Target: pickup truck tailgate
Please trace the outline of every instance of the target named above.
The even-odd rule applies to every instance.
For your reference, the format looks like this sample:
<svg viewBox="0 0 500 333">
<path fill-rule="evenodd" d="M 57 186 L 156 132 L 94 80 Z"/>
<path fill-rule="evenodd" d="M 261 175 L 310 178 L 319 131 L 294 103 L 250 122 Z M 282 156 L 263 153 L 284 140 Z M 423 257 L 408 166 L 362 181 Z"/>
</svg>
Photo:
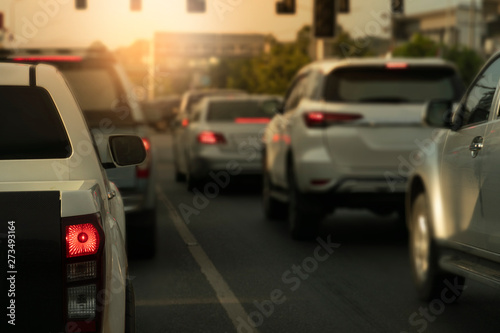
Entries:
<svg viewBox="0 0 500 333">
<path fill-rule="evenodd" d="M 63 305 L 62 257 L 61 220 L 61 204 L 59 191 L 22 191 L 20 192 L 0 192 L 0 289 L 2 302 L 1 306 L 2 310 L 0 332 L 64 332 Z"/>
</svg>

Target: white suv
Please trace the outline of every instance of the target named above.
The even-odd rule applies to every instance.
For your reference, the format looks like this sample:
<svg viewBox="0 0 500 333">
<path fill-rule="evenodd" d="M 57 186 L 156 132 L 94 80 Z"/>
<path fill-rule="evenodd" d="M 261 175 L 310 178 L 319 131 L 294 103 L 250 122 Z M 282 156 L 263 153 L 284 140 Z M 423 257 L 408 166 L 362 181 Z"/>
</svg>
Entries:
<svg viewBox="0 0 500 333">
<path fill-rule="evenodd" d="M 463 91 L 463 86 L 454 66 L 440 59 L 364 59 L 351 60 L 330 60 L 312 63 L 300 70 L 293 80 L 286 94 L 283 107 L 267 126 L 264 138 L 265 146 L 263 160 L 263 199 L 266 216 L 270 218 L 283 217 L 287 212 L 291 235 L 295 239 L 312 237 L 316 233 L 318 225 L 323 217 L 337 207 L 363 207 L 380 214 L 387 214 L 395 211 L 404 212 L 404 196 L 407 177 L 411 168 L 412 153 L 427 139 L 433 130 L 421 124 L 422 107 L 426 101 L 435 98 L 459 99 Z M 288 202 L 288 211 L 283 204 Z"/>
</svg>

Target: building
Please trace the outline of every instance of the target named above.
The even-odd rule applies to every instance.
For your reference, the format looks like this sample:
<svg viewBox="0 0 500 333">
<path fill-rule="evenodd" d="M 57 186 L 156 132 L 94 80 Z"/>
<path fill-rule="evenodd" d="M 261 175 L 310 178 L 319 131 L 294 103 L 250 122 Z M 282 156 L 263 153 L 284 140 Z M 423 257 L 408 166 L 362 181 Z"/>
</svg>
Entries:
<svg viewBox="0 0 500 333">
<path fill-rule="evenodd" d="M 481 53 L 484 53 L 484 40 L 486 33 L 486 24 L 484 18 L 485 14 L 481 7 L 461 4 L 461 5 L 438 10 L 398 17 L 394 17 L 393 30 L 393 35 L 396 43 L 407 42 L 413 34 L 419 33 L 439 43 L 454 46 L 465 46 L 472 48 Z M 472 0 L 472 3 L 476 2 Z"/>
</svg>

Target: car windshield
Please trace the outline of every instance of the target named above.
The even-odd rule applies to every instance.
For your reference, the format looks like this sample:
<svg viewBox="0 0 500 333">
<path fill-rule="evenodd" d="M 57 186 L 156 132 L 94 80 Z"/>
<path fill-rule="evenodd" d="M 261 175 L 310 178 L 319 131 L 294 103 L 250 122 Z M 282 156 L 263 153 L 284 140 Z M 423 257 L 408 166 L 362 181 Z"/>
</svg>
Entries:
<svg viewBox="0 0 500 333">
<path fill-rule="evenodd" d="M 0 128 L 0 160 L 15 159 L 35 159 L 64 158 L 71 155 L 71 146 L 58 112 L 49 94 L 44 89 L 33 87 L 0 86 L 1 115 Z"/>
<path fill-rule="evenodd" d="M 449 68 L 423 67 L 410 67 L 406 68 L 390 69 L 378 67 L 346 67 L 335 70 L 327 77 L 324 92 L 325 100 L 329 101 L 353 103 L 420 103 L 434 99 L 445 99 L 456 100 L 460 98 L 462 91 L 460 82 L 456 76 L 456 72 Z"/>
<path fill-rule="evenodd" d="M 257 118 L 270 119 L 275 113 L 275 108 L 279 102 L 275 100 L 259 101 L 245 100 L 247 101 L 221 101 L 211 102 L 208 109 L 206 118 L 208 122 L 233 122 L 238 120 L 242 121 L 247 118 Z"/>
</svg>

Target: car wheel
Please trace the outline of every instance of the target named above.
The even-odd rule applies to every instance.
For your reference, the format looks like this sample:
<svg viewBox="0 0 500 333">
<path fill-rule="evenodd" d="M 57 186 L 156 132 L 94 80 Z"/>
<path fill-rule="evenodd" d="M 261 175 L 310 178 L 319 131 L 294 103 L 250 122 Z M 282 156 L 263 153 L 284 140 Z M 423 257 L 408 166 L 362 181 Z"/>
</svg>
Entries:
<svg viewBox="0 0 500 333">
<path fill-rule="evenodd" d="M 177 163 L 174 158 L 174 173 L 175 181 L 178 182 L 184 182 L 186 179 L 186 175 L 185 175 L 179 171 L 179 168 Z"/>
<path fill-rule="evenodd" d="M 264 172 L 262 177 L 263 181 L 262 191 L 263 207 L 266 218 L 274 220 L 280 220 L 286 218 L 287 211 L 286 206 L 284 203 L 277 200 L 272 197 L 271 192 L 273 187 L 268 173 Z"/>
<path fill-rule="evenodd" d="M 323 214 L 317 204 L 311 201 L 307 196 L 300 192 L 296 184 L 294 172 L 290 170 L 289 177 L 289 192 L 288 217 L 289 231 L 292 239 L 299 240 L 306 240 L 314 238 L 317 235 L 319 224 L 323 217 Z"/>
<path fill-rule="evenodd" d="M 127 280 L 126 288 L 126 292 L 125 327 L 125 333 L 136 333 L 136 327 L 135 304 L 135 295 L 132 283 L 128 278 Z"/>
<path fill-rule="evenodd" d="M 411 212 L 409 230 L 410 228 L 409 246 L 410 258 L 412 273 L 418 296 L 422 300 L 427 301 L 440 298 L 444 289 L 448 288 L 447 283 L 463 285 L 465 281 L 463 277 L 442 271 L 439 267 L 438 260 L 437 246 L 433 239 L 432 225 L 430 219 L 428 199 L 424 193 L 420 193 L 413 202 Z M 455 301 L 459 298 L 460 294 L 454 300 Z"/>
<path fill-rule="evenodd" d="M 144 211 L 128 213 L 126 219 L 134 221 L 129 224 L 134 227 L 127 228 L 128 242 L 128 252 L 134 257 L 149 259 L 154 257 L 156 253 L 156 228 L 157 222 L 156 209 L 149 209 Z"/>
<path fill-rule="evenodd" d="M 188 191 L 192 191 L 193 190 L 198 186 L 199 186 L 201 182 L 200 181 L 197 177 L 195 177 L 191 171 L 188 171 L 186 178 L 187 187 Z"/>
</svg>

